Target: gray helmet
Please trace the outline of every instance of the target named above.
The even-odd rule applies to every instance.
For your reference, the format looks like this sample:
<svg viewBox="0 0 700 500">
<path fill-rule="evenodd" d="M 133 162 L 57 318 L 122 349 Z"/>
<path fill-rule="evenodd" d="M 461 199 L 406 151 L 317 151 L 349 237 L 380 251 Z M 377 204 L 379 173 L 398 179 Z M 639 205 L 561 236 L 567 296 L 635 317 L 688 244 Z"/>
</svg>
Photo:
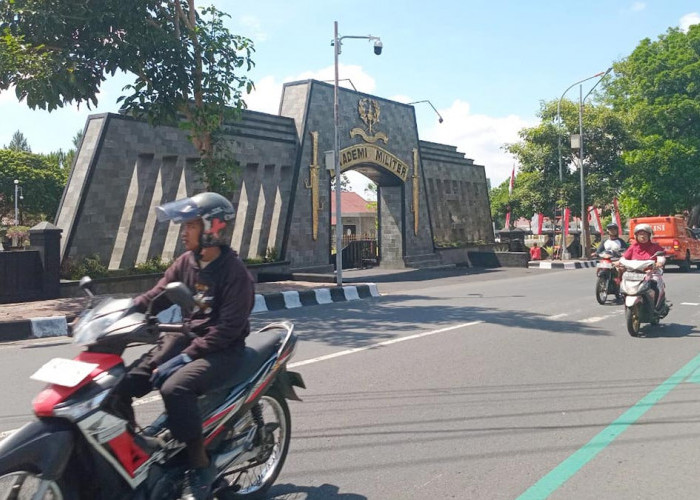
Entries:
<svg viewBox="0 0 700 500">
<path fill-rule="evenodd" d="M 613 229 L 619 232 L 619 228 L 617 224 L 615 223 L 611 223 L 606 226 L 607 231 Z"/>
<path fill-rule="evenodd" d="M 634 234 L 636 238 L 637 233 L 641 231 L 647 232 L 649 234 L 650 240 L 653 236 L 653 232 L 652 229 L 650 225 L 645 223 L 635 225 Z"/>
<path fill-rule="evenodd" d="M 190 197 L 175 201 L 156 207 L 158 222 L 171 221 L 178 223 L 185 222 L 199 218 L 203 221 L 203 230 L 200 236 L 200 247 L 228 246 L 230 242 L 236 212 L 230 201 L 220 194 L 211 192 L 204 192 Z"/>
</svg>

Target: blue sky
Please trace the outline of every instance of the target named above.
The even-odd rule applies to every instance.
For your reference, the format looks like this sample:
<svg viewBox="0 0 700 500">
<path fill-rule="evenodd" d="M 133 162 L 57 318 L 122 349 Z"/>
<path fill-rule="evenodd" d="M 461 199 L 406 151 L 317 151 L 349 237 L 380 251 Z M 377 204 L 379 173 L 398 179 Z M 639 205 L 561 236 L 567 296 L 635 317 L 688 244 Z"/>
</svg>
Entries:
<svg viewBox="0 0 700 500">
<path fill-rule="evenodd" d="M 404 102 L 429 99 L 445 119 L 441 125 L 429 104 L 417 104 L 416 111 L 420 138 L 453 145 L 483 166 L 494 187 L 509 177 L 514 161 L 502 148 L 503 144 L 517 141 L 517 130 L 535 124 L 540 101 L 557 99 L 572 83 L 605 70 L 615 61 L 627 57 L 643 38 L 655 39 L 670 27 L 686 27 L 700 22 L 700 4 L 695 0 L 591 0 L 584 2 L 537 0 L 436 0 L 429 2 L 414 0 L 341 1 L 337 0 L 261 0 L 253 3 L 219 0 L 212 3 L 231 15 L 229 28 L 254 40 L 256 66 L 251 75 L 258 89 L 246 99 L 252 110 L 277 113 L 283 82 L 311 78 L 323 80 L 333 79 L 333 21 L 338 21 L 340 35 L 374 35 L 382 38 L 384 49 L 381 56 L 373 55 L 372 44 L 365 40 L 345 40 L 340 58 L 340 79 L 350 78 L 357 90 Z M 97 109 L 73 106 L 54 112 L 32 111 L 9 91 L 0 93 L 0 146 L 9 143 L 15 130 L 21 130 L 33 151 L 43 153 L 70 148 L 73 135 L 82 129 L 89 114 L 117 110 L 116 100 L 122 86 L 131 80 L 124 75 L 109 80 L 102 88 Z M 362 194 L 362 182 L 353 178 L 357 191 Z M 566 97 L 577 99 L 577 89 L 570 90 Z"/>
</svg>

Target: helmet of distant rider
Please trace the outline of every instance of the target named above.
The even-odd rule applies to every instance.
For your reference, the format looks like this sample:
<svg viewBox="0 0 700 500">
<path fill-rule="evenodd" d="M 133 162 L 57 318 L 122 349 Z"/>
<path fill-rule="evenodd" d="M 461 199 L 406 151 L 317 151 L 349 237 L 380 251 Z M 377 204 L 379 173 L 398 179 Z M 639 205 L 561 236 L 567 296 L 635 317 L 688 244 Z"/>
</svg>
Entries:
<svg viewBox="0 0 700 500">
<path fill-rule="evenodd" d="M 643 231 L 648 233 L 650 240 L 653 236 L 653 232 L 652 229 L 650 225 L 645 223 L 644 223 L 636 225 L 634 231 L 634 236 L 636 237 L 639 232 Z"/>
<path fill-rule="evenodd" d="M 608 230 L 612 230 L 619 231 L 619 228 L 617 224 L 615 223 L 611 223 L 606 226 L 607 231 Z"/>
<path fill-rule="evenodd" d="M 199 239 L 200 247 L 229 246 L 236 212 L 230 201 L 220 194 L 212 192 L 204 192 L 193 196 L 161 205 L 156 208 L 158 222 L 169 221 L 180 223 L 200 218 L 203 223 L 203 229 Z"/>
</svg>

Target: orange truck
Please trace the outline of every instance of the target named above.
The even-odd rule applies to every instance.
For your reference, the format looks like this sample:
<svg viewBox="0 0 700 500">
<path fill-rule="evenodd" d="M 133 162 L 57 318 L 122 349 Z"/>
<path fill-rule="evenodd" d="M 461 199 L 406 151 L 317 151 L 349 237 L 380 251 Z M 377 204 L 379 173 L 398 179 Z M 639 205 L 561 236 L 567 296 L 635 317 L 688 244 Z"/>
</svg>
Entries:
<svg viewBox="0 0 700 500">
<path fill-rule="evenodd" d="M 645 223 L 650 225 L 653 231 L 653 241 L 663 247 L 666 252 L 667 263 L 678 265 L 682 271 L 689 272 L 693 263 L 700 269 L 700 240 L 696 239 L 694 232 L 687 226 L 683 216 L 657 216 L 655 217 L 642 217 L 630 219 L 630 243 L 634 241 L 634 229 L 637 224 Z"/>
</svg>

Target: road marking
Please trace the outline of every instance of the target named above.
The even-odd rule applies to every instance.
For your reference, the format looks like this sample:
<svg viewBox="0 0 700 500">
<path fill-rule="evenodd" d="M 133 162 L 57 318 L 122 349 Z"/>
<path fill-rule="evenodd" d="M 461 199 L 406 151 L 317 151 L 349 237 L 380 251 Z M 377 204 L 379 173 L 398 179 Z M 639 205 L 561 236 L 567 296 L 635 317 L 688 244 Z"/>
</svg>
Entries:
<svg viewBox="0 0 700 500">
<path fill-rule="evenodd" d="M 519 500 L 537 500 L 545 499 L 572 477 L 585 465 L 615 440 L 623 432 L 640 418 L 666 395 L 680 383 L 689 378 L 689 381 L 693 381 L 695 371 L 700 367 L 700 354 L 699 354 L 665 381 L 646 395 L 582 447 L 562 462 L 516 499 Z"/>
<path fill-rule="evenodd" d="M 294 368 L 351 354 L 397 343 L 420 338 L 450 331 L 461 328 L 482 323 L 485 321 L 476 321 L 455 325 L 436 330 L 428 331 L 413 335 L 393 339 L 361 347 L 338 352 L 298 362 L 289 364 L 289 368 Z"/>
<path fill-rule="evenodd" d="M 566 313 L 563 313 L 555 315 L 551 316 L 548 316 L 547 319 L 552 320 L 553 320 L 568 316 L 568 314 Z"/>
<path fill-rule="evenodd" d="M 599 317 L 592 317 L 579 320 L 579 322 L 584 323 L 593 323 L 597 322 L 602 321 L 608 318 L 610 316 L 603 316 Z"/>
<path fill-rule="evenodd" d="M 684 302 L 682 302 L 681 305 L 685 305 L 696 306 L 700 305 L 700 303 Z"/>
<path fill-rule="evenodd" d="M 408 336 L 389 340 L 366 346 L 359 348 L 351 349 L 294 363 L 287 365 L 291 368 L 310 364 L 375 348 L 424 337 L 482 323 L 485 321 L 475 321 L 473 322 L 465 323 Z M 138 406 L 162 400 L 160 393 L 155 395 L 144 397 L 134 401 L 131 405 Z M 0 432 L 0 440 L 2 440 L 18 430 L 19 429 L 14 429 Z"/>
</svg>

